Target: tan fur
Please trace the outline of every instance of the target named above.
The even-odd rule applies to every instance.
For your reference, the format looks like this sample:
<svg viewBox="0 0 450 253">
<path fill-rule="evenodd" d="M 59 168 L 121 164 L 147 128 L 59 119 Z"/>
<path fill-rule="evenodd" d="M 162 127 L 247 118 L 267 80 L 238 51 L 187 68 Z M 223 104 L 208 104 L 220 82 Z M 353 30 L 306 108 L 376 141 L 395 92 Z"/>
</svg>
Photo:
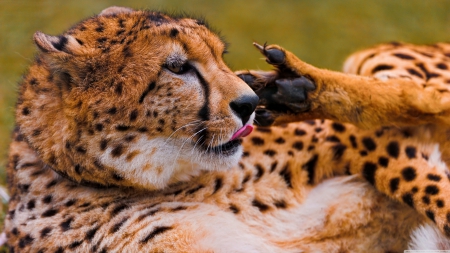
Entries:
<svg viewBox="0 0 450 253">
<path fill-rule="evenodd" d="M 449 200 L 450 189 L 447 165 L 450 160 L 448 127 L 450 118 L 448 85 L 450 78 L 448 70 L 450 45 L 442 43 L 431 46 L 419 46 L 407 44 L 395 43 L 382 45 L 356 53 L 347 60 L 344 68 L 349 74 L 319 69 L 301 61 L 291 53 L 276 45 L 258 46 L 263 54 L 276 51 L 284 55 L 283 62 L 275 64 L 278 70 L 274 72 L 242 71 L 237 74 L 253 76 L 254 83 L 250 83 L 259 93 L 274 86 L 275 80 L 282 79 L 289 70 L 291 83 L 302 75 L 315 84 L 315 91 L 307 91 L 307 99 L 292 104 L 308 105 L 303 113 L 294 113 L 290 110 L 274 109 L 273 105 L 262 105 L 263 110 L 273 111 L 272 118 L 275 124 L 282 124 L 314 118 L 324 118 L 353 124 L 328 123 L 327 129 L 341 130 L 345 136 L 339 134 L 329 140 L 334 143 L 320 146 L 321 153 L 329 152 L 329 157 L 338 154 L 330 166 L 319 166 L 322 175 L 330 175 L 344 173 L 356 174 L 360 173 L 380 191 L 394 199 L 404 202 L 432 220 L 445 235 L 450 236 L 450 213 Z M 286 103 L 280 98 L 279 104 Z M 338 124 L 338 128 L 332 126 Z"/>
<path fill-rule="evenodd" d="M 349 124 L 342 125 L 326 120 L 307 121 L 278 127 L 260 128 L 243 140 L 243 155 L 240 147 L 228 155 L 221 145 L 228 142 L 233 134 L 245 124 L 230 107 L 231 102 L 242 96 L 254 96 L 249 87 L 231 72 L 222 59 L 224 44 L 200 22 L 189 18 L 174 18 L 161 14 L 114 7 L 76 25 L 59 38 L 36 32 L 35 41 L 41 51 L 21 84 L 16 113 L 17 124 L 10 150 L 8 170 L 8 181 L 11 197 L 5 228 L 11 252 L 365 252 L 400 252 L 407 247 L 413 229 L 428 223 L 425 218 L 410 207 L 392 200 L 377 191 L 360 176 L 361 168 L 368 161 L 376 163 L 380 157 L 386 156 L 385 143 L 397 141 L 402 151 L 409 146 L 417 147 L 417 159 L 410 159 L 402 152 L 398 159 L 390 159 L 388 167 L 377 170 L 376 188 L 386 193 L 386 186 L 380 178 L 398 176 L 404 166 L 421 166 L 438 175 L 445 173 L 446 167 L 439 162 L 439 153 L 428 161 L 420 155 L 434 155 L 435 145 L 422 143 L 413 138 L 405 138 L 400 129 L 385 129 L 380 137 L 370 130 L 361 130 Z M 167 66 L 168 62 L 189 62 L 204 79 L 203 85 L 198 75 L 172 73 L 178 66 Z M 416 186 L 422 190 L 426 181 L 420 173 L 418 180 L 401 185 L 394 198 Z M 367 150 L 363 143 L 364 137 L 371 137 L 378 144 L 375 149 Z M 201 117 L 204 104 L 208 106 L 209 118 Z M 436 210 L 435 214 L 440 227 L 442 214 Z M 427 207 L 416 202 L 420 213 Z M 200 137 L 205 127 L 209 134 Z M 433 204 L 441 194 L 432 198 Z M 209 151 L 218 146 L 217 152 Z"/>
</svg>

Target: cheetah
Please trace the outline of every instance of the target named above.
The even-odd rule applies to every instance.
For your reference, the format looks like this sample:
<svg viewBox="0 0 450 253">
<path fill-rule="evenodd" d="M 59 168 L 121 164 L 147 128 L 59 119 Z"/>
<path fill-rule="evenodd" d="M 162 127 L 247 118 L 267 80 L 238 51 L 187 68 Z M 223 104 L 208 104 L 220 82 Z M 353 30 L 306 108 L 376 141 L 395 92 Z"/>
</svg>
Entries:
<svg viewBox="0 0 450 253">
<path fill-rule="evenodd" d="M 435 144 L 407 136 L 403 128 L 383 128 L 379 130 L 365 130 L 357 126 L 388 125 L 362 116 L 366 109 L 376 111 L 375 106 L 361 110 L 358 122 L 346 120 L 352 113 L 325 108 L 329 114 L 320 116 L 316 109 L 335 94 L 338 103 L 344 90 L 335 89 L 317 94 L 313 92 L 327 89 L 315 74 L 321 71 L 308 66 L 305 72 L 299 59 L 280 48 L 271 55 L 271 47 L 261 49 L 269 61 L 279 68 L 276 72 L 244 71 L 233 73 L 221 58 L 226 49 L 225 44 L 203 21 L 184 16 L 172 16 L 159 12 L 110 6 L 99 14 L 80 22 L 59 36 L 51 36 L 37 31 L 33 37 L 39 52 L 20 84 L 15 114 L 16 124 L 9 152 L 7 175 L 11 197 L 5 223 L 5 231 L 10 252 L 365 252 L 400 252 L 422 234 L 436 234 L 436 241 L 446 227 L 445 212 L 448 203 L 445 194 L 446 167 Z M 272 82 L 285 83 L 285 77 L 294 78 L 294 92 L 270 98 L 275 90 Z M 282 118 L 298 122 L 287 125 L 252 127 L 255 117 L 262 125 L 271 124 Z M 333 78 L 334 72 L 324 72 L 323 78 Z M 304 116 L 320 119 L 299 121 Z M 336 121 L 322 120 L 332 115 Z M 296 101 L 303 93 L 305 102 Z M 288 103 L 281 105 L 282 96 Z M 391 108 L 379 106 L 381 111 Z"/>
</svg>

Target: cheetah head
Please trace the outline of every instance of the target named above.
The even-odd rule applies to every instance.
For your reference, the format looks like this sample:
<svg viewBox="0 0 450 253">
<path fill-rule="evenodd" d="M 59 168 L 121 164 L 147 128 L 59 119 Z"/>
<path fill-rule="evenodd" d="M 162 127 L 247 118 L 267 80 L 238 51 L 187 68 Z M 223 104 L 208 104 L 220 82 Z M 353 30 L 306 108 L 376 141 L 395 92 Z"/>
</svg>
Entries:
<svg viewBox="0 0 450 253">
<path fill-rule="evenodd" d="M 59 36 L 50 36 L 38 31 L 34 36 L 34 40 L 40 51 L 35 62 L 22 82 L 16 113 L 17 123 L 21 132 L 43 161 L 60 174 L 83 185 L 106 186 L 121 186 L 151 189 L 160 189 L 170 184 L 189 179 L 203 170 L 221 170 L 229 168 L 237 163 L 241 155 L 240 139 L 250 132 L 258 99 L 251 89 L 228 68 L 222 58 L 225 48 L 224 42 L 201 21 L 184 17 L 172 17 L 159 12 L 141 11 L 118 7 L 110 7 L 98 15 L 81 22 Z"/>
</svg>

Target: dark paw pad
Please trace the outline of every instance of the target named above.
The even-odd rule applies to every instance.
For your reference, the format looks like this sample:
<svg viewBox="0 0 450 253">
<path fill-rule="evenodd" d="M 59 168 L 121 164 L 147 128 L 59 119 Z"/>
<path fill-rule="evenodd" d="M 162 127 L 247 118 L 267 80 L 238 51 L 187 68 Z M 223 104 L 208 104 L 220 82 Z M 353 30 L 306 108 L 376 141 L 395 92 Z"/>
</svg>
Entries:
<svg viewBox="0 0 450 253">
<path fill-rule="evenodd" d="M 249 74 L 240 74 L 237 76 L 243 80 L 243 81 L 249 85 L 252 85 L 255 81 L 255 77 L 253 75 Z"/>
<path fill-rule="evenodd" d="M 264 51 L 265 55 L 267 58 L 268 63 L 278 65 L 283 64 L 285 61 L 285 53 L 282 51 L 278 49 L 269 49 Z"/>
<path fill-rule="evenodd" d="M 280 79 L 275 81 L 278 89 L 276 94 L 274 95 L 274 99 L 279 101 L 283 101 L 285 103 L 298 103 L 306 101 L 307 97 L 307 92 L 315 90 L 315 85 L 308 79 L 304 77 L 301 77 L 293 79 Z"/>
<path fill-rule="evenodd" d="M 257 108 L 255 112 L 255 121 L 256 125 L 261 126 L 268 126 L 272 125 L 275 119 L 275 118 L 272 113 L 268 110 L 261 108 Z"/>
</svg>

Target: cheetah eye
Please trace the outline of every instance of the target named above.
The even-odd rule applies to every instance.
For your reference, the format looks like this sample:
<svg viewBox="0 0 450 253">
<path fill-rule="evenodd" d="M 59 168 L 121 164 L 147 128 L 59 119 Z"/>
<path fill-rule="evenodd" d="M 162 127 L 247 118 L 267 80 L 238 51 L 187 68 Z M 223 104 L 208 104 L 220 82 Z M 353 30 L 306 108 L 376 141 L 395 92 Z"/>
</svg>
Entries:
<svg viewBox="0 0 450 253">
<path fill-rule="evenodd" d="M 170 71 L 176 74 L 180 75 L 185 73 L 192 69 L 192 66 L 187 63 L 186 63 L 182 65 L 168 64 L 164 67 L 166 68 Z"/>
</svg>

